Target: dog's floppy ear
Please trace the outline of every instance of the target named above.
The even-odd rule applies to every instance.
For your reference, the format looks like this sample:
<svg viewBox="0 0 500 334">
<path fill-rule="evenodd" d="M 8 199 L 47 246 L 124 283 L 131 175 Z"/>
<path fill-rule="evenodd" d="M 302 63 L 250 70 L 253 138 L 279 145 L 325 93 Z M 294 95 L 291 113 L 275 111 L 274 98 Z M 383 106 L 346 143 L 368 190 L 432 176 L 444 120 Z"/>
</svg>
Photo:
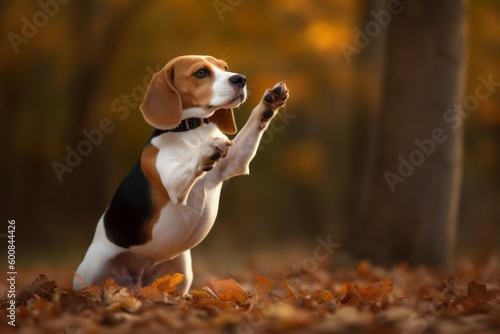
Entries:
<svg viewBox="0 0 500 334">
<path fill-rule="evenodd" d="M 140 109 L 146 122 L 157 129 L 165 130 L 172 129 L 178 126 L 182 119 L 182 102 L 179 94 L 173 85 L 174 71 L 173 66 L 167 66 L 153 76 L 152 79 L 148 86 L 145 96 L 140 106 Z"/>
<path fill-rule="evenodd" d="M 232 108 L 228 109 L 219 109 L 208 119 L 212 122 L 216 123 L 219 128 L 223 133 L 228 134 L 235 134 L 237 131 L 237 129 Z"/>
</svg>

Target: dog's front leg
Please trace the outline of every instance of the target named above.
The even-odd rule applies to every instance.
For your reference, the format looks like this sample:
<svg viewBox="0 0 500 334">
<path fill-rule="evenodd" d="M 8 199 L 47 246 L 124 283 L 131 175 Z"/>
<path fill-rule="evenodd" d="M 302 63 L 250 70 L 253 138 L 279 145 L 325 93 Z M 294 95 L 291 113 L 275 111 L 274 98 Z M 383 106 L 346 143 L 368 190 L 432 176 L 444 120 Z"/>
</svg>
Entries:
<svg viewBox="0 0 500 334">
<path fill-rule="evenodd" d="M 229 148 L 233 143 L 226 138 L 212 138 L 200 146 L 189 158 L 174 162 L 171 157 L 167 155 L 166 157 L 159 156 L 157 164 L 161 179 L 164 186 L 167 191 L 171 201 L 175 204 L 186 205 L 189 193 L 196 182 L 199 179 L 206 173 L 214 168 L 215 164 L 224 157 L 226 156 Z"/>
<path fill-rule="evenodd" d="M 255 155 L 260 141 L 264 132 L 267 128 L 271 120 L 276 114 L 278 109 L 284 105 L 289 96 L 288 88 L 286 87 L 285 82 L 280 82 L 271 89 L 266 90 L 259 104 L 254 109 L 248 121 L 235 138 L 233 142 L 233 146 L 225 159 L 218 165 L 221 181 L 223 181 L 235 176 L 249 173 L 249 164 Z"/>
</svg>

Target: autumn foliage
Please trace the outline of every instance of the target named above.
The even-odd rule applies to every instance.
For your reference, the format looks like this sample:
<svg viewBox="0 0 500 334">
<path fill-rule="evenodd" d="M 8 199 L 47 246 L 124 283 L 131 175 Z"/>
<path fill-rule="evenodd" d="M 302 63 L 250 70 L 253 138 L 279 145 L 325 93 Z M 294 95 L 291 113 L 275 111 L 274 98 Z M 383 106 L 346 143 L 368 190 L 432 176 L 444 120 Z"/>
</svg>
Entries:
<svg viewBox="0 0 500 334">
<path fill-rule="evenodd" d="M 17 330 L 32 333 L 134 332 L 217 333 L 260 333 L 264 332 L 307 333 L 354 333 L 367 331 L 371 333 L 498 333 L 500 329 L 500 292 L 498 284 L 499 271 L 498 262 L 491 259 L 480 272 L 471 267 L 459 268 L 454 277 L 445 277 L 424 268 L 410 269 L 403 264 L 389 270 L 373 266 L 367 262 L 336 269 L 322 267 L 313 273 L 296 273 L 287 280 L 261 276 L 211 280 L 201 287 L 194 287 L 187 296 L 180 296 L 176 288 L 184 280 L 181 274 L 166 275 L 147 287 L 119 287 L 111 277 L 102 285 L 87 287 L 79 291 L 61 287 L 42 274 L 19 294 L 17 300 Z M 1 322 L 2 333 L 12 331 L 3 315 Z M 473 279 L 480 276 L 487 281 Z M 2 307 L 2 315 L 6 308 Z"/>
</svg>

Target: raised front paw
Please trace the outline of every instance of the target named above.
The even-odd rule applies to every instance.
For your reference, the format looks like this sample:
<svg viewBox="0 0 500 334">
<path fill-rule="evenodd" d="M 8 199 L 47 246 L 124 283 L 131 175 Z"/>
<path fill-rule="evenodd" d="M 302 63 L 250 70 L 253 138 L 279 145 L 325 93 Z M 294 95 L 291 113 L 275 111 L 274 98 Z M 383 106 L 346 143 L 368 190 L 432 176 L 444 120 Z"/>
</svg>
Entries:
<svg viewBox="0 0 500 334">
<path fill-rule="evenodd" d="M 286 86 L 285 81 L 278 83 L 271 89 L 267 89 L 263 97 L 263 101 L 272 109 L 275 110 L 284 105 L 289 96 L 289 92 Z"/>
<path fill-rule="evenodd" d="M 224 138 L 215 138 L 209 142 L 203 150 L 202 154 L 201 165 L 201 170 L 207 172 L 213 169 L 213 168 L 218 161 L 226 156 L 228 152 L 230 146 L 232 146 L 232 142 Z"/>
<path fill-rule="evenodd" d="M 273 118 L 277 110 L 284 105 L 289 96 L 289 92 L 286 86 L 285 81 L 278 83 L 271 89 L 267 89 L 263 96 L 262 101 L 266 108 L 263 113 L 261 117 L 261 123 L 260 127 L 261 129 L 265 128 L 270 119 Z"/>
</svg>

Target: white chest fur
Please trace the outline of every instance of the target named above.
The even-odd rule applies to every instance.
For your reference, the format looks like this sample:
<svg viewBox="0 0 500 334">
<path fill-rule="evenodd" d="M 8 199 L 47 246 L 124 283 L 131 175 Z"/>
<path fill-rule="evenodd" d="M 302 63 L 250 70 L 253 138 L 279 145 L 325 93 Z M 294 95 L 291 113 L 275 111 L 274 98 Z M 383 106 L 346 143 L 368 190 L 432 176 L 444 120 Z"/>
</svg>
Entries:
<svg viewBox="0 0 500 334">
<path fill-rule="evenodd" d="M 215 124 L 206 124 L 194 130 L 185 132 L 168 132 L 152 139 L 151 144 L 159 149 L 156 166 L 163 184 L 169 194 L 170 200 L 162 209 L 158 219 L 152 231 L 152 239 L 145 244 L 131 247 L 133 251 L 158 259 L 166 259 L 174 257 L 186 250 L 191 249 L 204 239 L 214 224 L 218 209 L 219 199 L 222 184 L 218 180 L 215 169 L 196 178 L 186 197 L 179 195 L 178 185 L 194 178 L 192 174 L 199 168 L 199 151 L 205 142 L 211 138 L 224 136 L 218 129 Z"/>
<path fill-rule="evenodd" d="M 209 232 L 213 225 L 218 212 L 219 197 L 221 186 L 219 185 L 210 189 L 206 187 L 206 182 L 202 179 L 197 182 L 190 193 L 186 206 L 178 204 L 168 203 L 162 210 L 158 220 L 155 225 L 152 232 L 152 239 L 145 244 L 131 247 L 131 250 L 136 252 L 158 260 L 169 259 L 174 257 L 186 250 L 193 248 L 203 240 Z"/>
</svg>

